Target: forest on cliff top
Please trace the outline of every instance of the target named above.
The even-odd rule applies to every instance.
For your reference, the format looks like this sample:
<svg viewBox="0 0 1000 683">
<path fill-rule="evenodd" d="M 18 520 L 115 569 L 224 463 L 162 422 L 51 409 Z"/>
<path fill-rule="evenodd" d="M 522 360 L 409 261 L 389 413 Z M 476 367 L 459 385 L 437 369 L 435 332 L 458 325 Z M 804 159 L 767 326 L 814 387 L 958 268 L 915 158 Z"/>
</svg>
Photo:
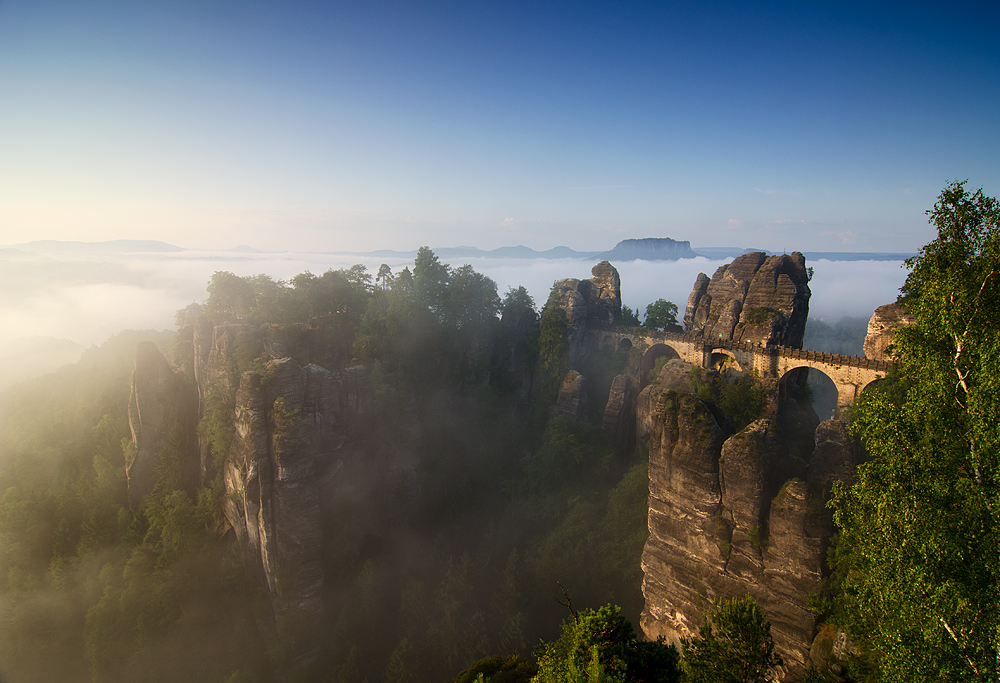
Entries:
<svg viewBox="0 0 1000 683">
<path fill-rule="evenodd" d="M 371 368 L 375 391 L 369 439 L 398 440 L 395 422 L 415 396 L 422 426 L 414 476 L 379 498 L 345 509 L 337 544 L 323 558 L 332 608 L 323 627 L 319 660 L 297 669 L 279 644 L 260 639 L 254 601 L 236 543 L 221 515 L 224 490 L 219 469 L 194 492 L 183 489 L 178 469 L 182 441 L 168 440 L 153 490 L 135 509 L 128 506 L 124 461 L 131 445 L 128 421 L 129 378 L 136 341 L 152 341 L 170 358 L 173 333 L 126 332 L 87 352 L 79 363 L 7 391 L 0 399 L 0 663 L 9 681 L 394 681 L 451 680 L 474 661 L 496 654 L 527 656 L 539 639 L 557 643 L 568 602 L 577 612 L 614 602 L 634 624 L 642 605 L 639 558 L 646 535 L 647 464 L 642 447 L 621 453 L 594 423 L 551 418 L 549 408 L 566 367 L 566 322 L 548 306 L 540 317 L 523 289 L 499 296 L 492 281 L 467 267 L 451 269 L 422 249 L 412 271 L 368 273 L 362 268 L 302 275 L 287 283 L 216 273 L 204 312 L 214 322 L 281 327 L 332 316 L 339 330 L 323 361 L 335 369 L 359 358 Z M 816 606 L 853 639 L 853 680 L 995 680 L 1000 653 L 998 602 L 998 434 L 996 365 L 1000 352 L 994 321 L 1000 302 L 1000 213 L 994 200 L 949 185 L 931 215 L 940 235 L 915 258 L 900 300 L 917 321 L 897 337 L 897 370 L 878 391 L 867 392 L 856 408 L 854 430 L 865 439 L 871 459 L 859 469 L 857 483 L 837 489 L 834 513 L 843 534 L 831 558 L 832 572 Z M 213 394 L 198 429 L 219 457 L 231 439 L 233 395 L 223 388 Z M 627 352 L 605 352 L 588 368 L 596 387 L 606 386 L 628 361 Z M 233 346 L 231 373 L 262 369 L 260 351 L 249 336 Z M 526 356 L 515 362 L 480 350 L 508 348 L 520 320 L 530 319 Z M 540 368 L 528 392 L 511 373 L 492 372 L 497 364 Z"/>
</svg>

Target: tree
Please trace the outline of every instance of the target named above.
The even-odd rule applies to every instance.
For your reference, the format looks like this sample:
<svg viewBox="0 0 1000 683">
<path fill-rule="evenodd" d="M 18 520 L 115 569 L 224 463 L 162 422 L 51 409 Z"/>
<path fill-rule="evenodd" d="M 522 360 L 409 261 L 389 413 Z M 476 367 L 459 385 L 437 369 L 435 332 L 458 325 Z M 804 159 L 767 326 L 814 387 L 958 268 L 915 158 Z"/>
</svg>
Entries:
<svg viewBox="0 0 1000 683">
<path fill-rule="evenodd" d="M 676 649 L 661 638 L 655 641 L 643 641 L 638 639 L 629 621 L 622 616 L 620 607 L 608 605 L 596 610 L 585 610 L 575 614 L 565 622 L 559 639 L 551 643 L 540 643 L 534 653 L 538 660 L 538 674 L 533 680 L 537 683 L 591 683 L 616 681 L 632 683 L 672 683 L 679 680 L 678 656 Z"/>
<path fill-rule="evenodd" d="M 530 311 L 537 318 L 534 300 L 523 286 L 520 286 L 515 289 L 511 286 L 505 294 L 501 303 L 501 311 L 504 315 L 515 312 L 524 311 Z"/>
<path fill-rule="evenodd" d="M 773 669 L 782 664 L 781 657 L 775 652 L 768 619 L 752 597 L 748 595 L 743 598 L 715 602 L 711 611 L 700 628 L 698 636 L 682 640 L 683 662 L 686 675 L 685 680 L 695 683 L 764 683 L 772 680 Z"/>
<path fill-rule="evenodd" d="M 633 311 L 630 307 L 623 305 L 619 314 L 617 324 L 625 326 L 636 327 L 640 327 L 640 322 L 637 315 L 637 312 Z"/>
<path fill-rule="evenodd" d="M 562 305 L 557 288 L 553 288 L 542 312 L 539 324 L 539 357 L 543 374 L 543 380 L 549 393 L 558 392 L 558 386 L 569 367 L 568 353 L 569 349 L 568 324 L 566 312 Z"/>
<path fill-rule="evenodd" d="M 1000 680 L 1000 443 L 1000 329 L 1000 204 L 980 191 L 969 193 L 961 182 L 947 185 L 928 214 L 939 236 L 905 263 L 910 270 L 899 300 L 916 323 L 895 334 L 896 372 L 893 391 L 865 391 L 855 410 L 854 430 L 863 437 L 872 458 L 858 469 L 856 485 L 835 489 L 835 520 L 842 530 L 844 577 L 839 619 L 865 648 L 883 680 Z"/>
<path fill-rule="evenodd" d="M 646 308 L 644 326 L 650 328 L 678 332 L 683 331 L 677 320 L 678 307 L 674 303 L 661 298 L 650 304 Z"/>
</svg>

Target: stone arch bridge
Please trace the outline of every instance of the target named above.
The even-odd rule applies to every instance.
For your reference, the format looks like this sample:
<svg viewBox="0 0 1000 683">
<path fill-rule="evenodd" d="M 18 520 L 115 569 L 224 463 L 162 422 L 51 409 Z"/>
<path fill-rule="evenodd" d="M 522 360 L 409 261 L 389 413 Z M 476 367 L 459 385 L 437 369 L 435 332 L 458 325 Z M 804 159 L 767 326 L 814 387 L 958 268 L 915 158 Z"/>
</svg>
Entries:
<svg viewBox="0 0 1000 683">
<path fill-rule="evenodd" d="M 621 326 L 596 326 L 587 329 L 587 342 L 598 347 L 633 348 L 643 352 L 640 368 L 643 377 L 660 357 L 678 358 L 703 368 L 721 369 L 728 362 L 743 372 L 750 371 L 760 376 L 780 379 L 796 368 L 811 368 L 821 372 L 834 382 L 838 394 L 836 416 L 841 417 L 854 403 L 864 389 L 874 382 L 885 377 L 891 364 L 885 361 L 872 360 L 860 357 L 801 350 L 787 347 L 696 337 L 687 334 Z"/>
</svg>

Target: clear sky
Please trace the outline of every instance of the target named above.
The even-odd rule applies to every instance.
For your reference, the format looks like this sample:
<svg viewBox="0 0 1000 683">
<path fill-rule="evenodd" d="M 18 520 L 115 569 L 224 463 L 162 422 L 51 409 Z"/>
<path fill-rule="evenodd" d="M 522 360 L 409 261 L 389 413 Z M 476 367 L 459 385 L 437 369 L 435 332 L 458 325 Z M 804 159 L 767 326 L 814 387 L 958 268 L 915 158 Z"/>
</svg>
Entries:
<svg viewBox="0 0 1000 683">
<path fill-rule="evenodd" d="M 739 246 L 775 250 L 914 251 L 933 236 L 924 214 L 947 181 L 966 178 L 992 196 L 1000 195 L 1000 13 L 997 3 L 925 3 L 479 2 L 350 2 L 0 0 L 0 245 L 39 239 L 158 239 L 191 248 L 254 247 L 318 251 L 470 245 L 486 248 L 518 244 L 543 249 L 562 244 L 583 250 L 609 248 L 622 237 L 668 236 L 702 246 Z"/>
</svg>

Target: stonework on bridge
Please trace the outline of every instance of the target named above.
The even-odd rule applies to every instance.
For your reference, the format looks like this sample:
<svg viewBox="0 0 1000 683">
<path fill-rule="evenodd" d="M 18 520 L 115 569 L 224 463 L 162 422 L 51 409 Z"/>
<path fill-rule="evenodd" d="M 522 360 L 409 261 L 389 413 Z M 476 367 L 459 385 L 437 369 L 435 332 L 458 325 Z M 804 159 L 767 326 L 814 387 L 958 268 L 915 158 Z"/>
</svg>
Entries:
<svg viewBox="0 0 1000 683">
<path fill-rule="evenodd" d="M 796 368 L 815 369 L 828 377 L 836 386 L 838 397 L 836 414 L 839 418 L 856 400 L 867 386 L 886 376 L 891 363 L 860 357 L 810 351 L 774 345 L 766 345 L 720 339 L 713 340 L 686 334 L 631 327 L 592 324 L 587 330 L 586 343 L 595 347 L 632 348 L 643 353 L 640 365 L 641 377 L 652 368 L 659 357 L 677 358 L 702 368 L 721 369 L 727 365 L 741 372 L 752 372 L 759 376 L 780 379 Z"/>
</svg>

